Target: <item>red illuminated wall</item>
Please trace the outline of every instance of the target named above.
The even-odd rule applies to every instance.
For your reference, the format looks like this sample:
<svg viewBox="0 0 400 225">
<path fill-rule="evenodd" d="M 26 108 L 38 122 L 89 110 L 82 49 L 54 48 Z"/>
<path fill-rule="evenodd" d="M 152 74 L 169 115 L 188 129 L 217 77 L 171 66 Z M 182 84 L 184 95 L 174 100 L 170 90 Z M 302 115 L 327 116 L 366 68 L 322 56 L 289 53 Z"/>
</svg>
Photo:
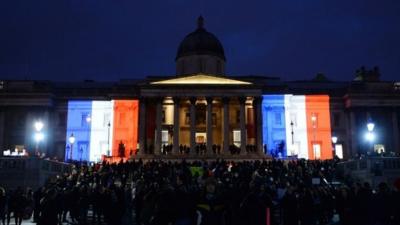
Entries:
<svg viewBox="0 0 400 225">
<path fill-rule="evenodd" d="M 119 156 L 118 150 L 121 140 L 125 146 L 125 157 L 129 157 L 131 149 L 134 155 L 137 149 L 138 131 L 138 123 L 139 101 L 137 100 L 114 100 L 114 116 L 113 125 L 112 156 Z"/>
<path fill-rule="evenodd" d="M 307 125 L 308 147 L 308 151 L 309 159 L 315 159 L 313 148 L 314 139 L 316 143 L 321 145 L 321 159 L 329 159 L 333 158 L 331 139 L 331 130 L 330 115 L 329 100 L 329 96 L 325 95 L 314 95 L 310 96 L 306 96 L 306 111 Z M 313 113 L 316 115 L 316 127 L 314 131 L 312 119 L 311 120 Z M 313 138 L 315 134 L 315 139 Z"/>
</svg>

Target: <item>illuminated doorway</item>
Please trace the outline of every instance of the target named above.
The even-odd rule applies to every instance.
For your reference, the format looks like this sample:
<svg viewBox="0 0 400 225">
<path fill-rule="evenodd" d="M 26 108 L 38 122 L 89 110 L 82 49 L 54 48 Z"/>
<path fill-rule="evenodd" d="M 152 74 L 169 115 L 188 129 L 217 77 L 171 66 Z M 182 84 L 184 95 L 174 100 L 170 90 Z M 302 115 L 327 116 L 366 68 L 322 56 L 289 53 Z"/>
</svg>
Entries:
<svg viewBox="0 0 400 225">
<path fill-rule="evenodd" d="M 314 143 L 313 146 L 314 159 L 320 159 L 321 155 L 321 145 L 319 144 Z"/>
<path fill-rule="evenodd" d="M 341 144 L 335 144 L 335 153 L 338 158 L 343 159 L 343 145 Z"/>
<path fill-rule="evenodd" d="M 241 131 L 239 130 L 233 130 L 233 143 L 235 146 L 240 148 L 241 144 Z"/>
<path fill-rule="evenodd" d="M 196 140 L 197 145 L 198 144 L 201 144 L 206 143 L 207 139 L 206 141 L 206 133 L 204 132 L 196 132 L 195 136 Z"/>
</svg>

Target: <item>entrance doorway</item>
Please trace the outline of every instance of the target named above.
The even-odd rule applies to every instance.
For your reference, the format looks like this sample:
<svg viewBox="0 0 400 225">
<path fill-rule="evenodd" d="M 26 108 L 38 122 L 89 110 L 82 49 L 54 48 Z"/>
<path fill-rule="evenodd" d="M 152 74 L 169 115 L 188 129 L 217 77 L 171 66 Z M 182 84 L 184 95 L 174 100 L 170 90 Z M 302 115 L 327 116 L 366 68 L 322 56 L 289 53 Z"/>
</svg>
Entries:
<svg viewBox="0 0 400 225">
<path fill-rule="evenodd" d="M 236 147 L 240 148 L 241 146 L 241 131 L 239 130 L 233 130 L 233 143 Z"/>
<path fill-rule="evenodd" d="M 206 143 L 207 139 L 206 141 L 206 133 L 204 132 L 196 132 L 195 136 L 196 140 L 197 145 L 198 144 L 202 144 Z"/>
<path fill-rule="evenodd" d="M 313 144 L 313 149 L 314 159 L 320 159 L 321 157 L 321 145 L 319 144 Z"/>
</svg>

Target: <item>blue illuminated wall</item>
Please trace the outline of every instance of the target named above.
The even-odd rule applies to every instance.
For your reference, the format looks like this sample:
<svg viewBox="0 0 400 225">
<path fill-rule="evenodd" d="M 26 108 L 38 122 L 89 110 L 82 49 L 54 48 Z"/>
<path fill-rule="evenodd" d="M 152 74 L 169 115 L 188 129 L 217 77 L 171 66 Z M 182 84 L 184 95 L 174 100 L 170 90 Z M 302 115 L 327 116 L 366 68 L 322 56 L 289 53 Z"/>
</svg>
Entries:
<svg viewBox="0 0 400 225">
<path fill-rule="evenodd" d="M 65 159 L 70 159 L 71 147 L 68 140 L 72 133 L 75 138 L 75 142 L 72 146 L 72 159 L 75 160 L 89 161 L 90 138 L 91 128 L 91 123 L 86 121 L 86 118 L 91 116 L 92 106 L 92 101 L 68 101 L 68 117 L 67 121 L 66 144 Z"/>
<path fill-rule="evenodd" d="M 287 152 L 286 141 L 286 133 L 285 112 L 285 108 L 284 95 L 263 95 L 262 107 L 263 127 L 263 136 L 264 152 L 266 148 L 268 154 L 275 156 L 279 156 L 285 157 Z"/>
</svg>

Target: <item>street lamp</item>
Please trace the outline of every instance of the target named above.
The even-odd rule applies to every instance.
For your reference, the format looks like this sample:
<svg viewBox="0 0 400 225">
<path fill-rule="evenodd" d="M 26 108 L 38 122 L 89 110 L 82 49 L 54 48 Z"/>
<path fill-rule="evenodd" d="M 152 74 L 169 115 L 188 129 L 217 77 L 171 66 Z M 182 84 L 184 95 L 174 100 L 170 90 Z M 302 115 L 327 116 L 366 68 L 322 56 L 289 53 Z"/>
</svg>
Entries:
<svg viewBox="0 0 400 225">
<path fill-rule="evenodd" d="M 37 154 L 39 150 L 39 146 L 40 142 L 44 139 L 44 134 L 40 131 L 42 130 L 44 126 L 43 122 L 42 122 L 39 120 L 34 123 L 34 127 L 36 132 L 35 131 L 34 137 L 36 144 L 36 154 Z"/>
<path fill-rule="evenodd" d="M 40 132 L 44 126 L 43 122 L 39 121 L 36 121 L 34 124 L 35 130 L 38 132 Z"/>
<path fill-rule="evenodd" d="M 375 126 L 375 124 L 371 121 L 370 120 L 367 124 L 367 128 L 369 132 L 372 132 Z"/>
<path fill-rule="evenodd" d="M 292 119 L 290 124 L 291 128 L 291 145 L 292 143 L 291 150 L 291 154 L 293 157 L 295 149 L 293 148 L 295 148 L 294 145 L 294 130 L 293 128 L 294 124 Z"/>
<path fill-rule="evenodd" d="M 369 119 L 367 125 L 367 130 L 368 130 L 365 136 L 366 140 L 370 143 L 370 147 L 373 153 L 373 142 L 375 139 L 375 135 L 373 131 L 375 126 L 375 124 L 371 121 L 373 120 Z"/>
<path fill-rule="evenodd" d="M 107 156 L 110 156 L 110 129 L 111 125 L 109 121 L 107 125 L 108 127 L 108 143 Z"/>
<path fill-rule="evenodd" d="M 312 113 L 311 119 L 312 123 L 313 131 L 313 144 L 312 144 L 314 155 L 314 159 L 317 159 L 316 152 L 316 148 L 315 144 L 316 138 L 316 127 L 317 117 L 315 113 Z"/>
<path fill-rule="evenodd" d="M 75 141 L 75 137 L 74 136 L 72 132 L 69 138 L 70 148 L 70 160 L 72 160 L 73 145 Z"/>
</svg>

